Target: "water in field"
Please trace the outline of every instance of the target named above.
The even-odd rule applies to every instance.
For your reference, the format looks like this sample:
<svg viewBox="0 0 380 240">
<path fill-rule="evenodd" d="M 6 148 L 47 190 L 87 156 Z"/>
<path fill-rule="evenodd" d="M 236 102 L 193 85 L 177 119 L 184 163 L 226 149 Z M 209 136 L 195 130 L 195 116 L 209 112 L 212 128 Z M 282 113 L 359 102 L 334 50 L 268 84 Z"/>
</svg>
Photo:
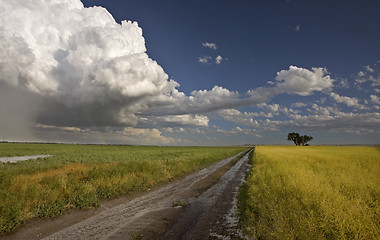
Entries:
<svg viewBox="0 0 380 240">
<path fill-rule="evenodd" d="M 27 160 L 41 158 L 50 157 L 53 155 L 36 155 L 32 156 L 24 156 L 8 157 L 0 157 L 0 162 L 4 163 L 8 162 L 15 163 L 19 161 L 23 161 Z"/>
</svg>

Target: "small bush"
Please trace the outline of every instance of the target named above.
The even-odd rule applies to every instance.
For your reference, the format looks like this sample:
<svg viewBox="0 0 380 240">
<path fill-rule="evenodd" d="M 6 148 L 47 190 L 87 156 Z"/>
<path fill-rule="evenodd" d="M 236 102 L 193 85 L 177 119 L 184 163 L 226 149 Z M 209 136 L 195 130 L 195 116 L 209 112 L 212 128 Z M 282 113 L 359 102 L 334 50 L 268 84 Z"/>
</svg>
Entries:
<svg viewBox="0 0 380 240">
<path fill-rule="evenodd" d="M 179 200 L 172 202 L 172 207 L 181 207 L 183 208 L 187 206 L 187 203 L 183 200 Z"/>
</svg>

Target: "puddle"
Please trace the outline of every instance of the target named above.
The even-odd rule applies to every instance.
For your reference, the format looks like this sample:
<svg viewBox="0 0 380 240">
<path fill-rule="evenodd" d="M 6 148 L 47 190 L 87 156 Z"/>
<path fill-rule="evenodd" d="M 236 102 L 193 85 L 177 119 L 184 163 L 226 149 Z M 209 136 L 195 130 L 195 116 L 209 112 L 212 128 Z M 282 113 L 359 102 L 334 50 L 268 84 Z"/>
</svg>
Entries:
<svg viewBox="0 0 380 240">
<path fill-rule="evenodd" d="M 19 161 L 23 161 L 33 159 L 42 158 L 51 157 L 54 155 L 35 155 L 33 156 L 24 156 L 8 157 L 0 157 L 0 162 L 5 163 L 9 162 L 11 163 L 15 163 Z"/>
</svg>

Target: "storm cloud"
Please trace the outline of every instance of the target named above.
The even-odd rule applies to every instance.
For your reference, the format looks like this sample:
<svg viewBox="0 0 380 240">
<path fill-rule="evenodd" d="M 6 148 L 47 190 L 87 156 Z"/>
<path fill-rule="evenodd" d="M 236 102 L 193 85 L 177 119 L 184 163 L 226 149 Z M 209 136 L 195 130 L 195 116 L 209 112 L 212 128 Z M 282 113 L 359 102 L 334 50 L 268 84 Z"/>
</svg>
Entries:
<svg viewBox="0 0 380 240">
<path fill-rule="evenodd" d="M 106 9 L 99 7 L 85 8 L 79 0 L 44 1 L 40 0 L 5 1 L 1 0 L 0 35 L 0 72 L 0 81 L 8 85 L 26 90 L 44 98 L 40 106 L 37 116 L 38 121 L 49 124 L 82 126 L 90 118 L 97 125 L 136 125 L 136 117 L 134 113 L 140 110 L 145 103 L 145 99 L 164 94 L 168 94 L 179 84 L 171 80 L 160 66 L 146 54 L 145 41 L 142 35 L 142 30 L 136 22 L 123 21 L 119 25 Z"/>
</svg>

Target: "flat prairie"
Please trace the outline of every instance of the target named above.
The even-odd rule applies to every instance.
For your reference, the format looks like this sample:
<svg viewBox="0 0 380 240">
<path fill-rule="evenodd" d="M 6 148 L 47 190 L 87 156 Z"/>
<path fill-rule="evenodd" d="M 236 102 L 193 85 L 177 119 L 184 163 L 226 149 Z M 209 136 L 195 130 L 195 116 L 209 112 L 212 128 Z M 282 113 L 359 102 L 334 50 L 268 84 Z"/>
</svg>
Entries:
<svg viewBox="0 0 380 240">
<path fill-rule="evenodd" d="M 40 155 L 52 155 L 52 157 L 35 159 L 13 163 L 0 163 L 0 234 L 13 231 L 33 218 L 49 218 L 61 215 L 68 209 L 86 209 L 98 207 L 101 199 L 110 199 L 122 196 L 129 196 L 136 193 L 146 192 L 155 187 L 170 182 L 174 179 L 182 178 L 187 175 L 228 157 L 249 149 L 248 147 L 173 147 L 139 146 L 84 145 L 51 144 L 0 143 L 0 157 L 4 157 Z"/>
<path fill-rule="evenodd" d="M 258 146 L 255 150 L 252 160 L 253 166 L 245 184 L 242 188 L 239 198 L 240 213 L 246 233 L 258 239 L 380 239 L 380 203 L 380 147 L 310 146 L 306 147 L 292 146 Z"/>
</svg>

